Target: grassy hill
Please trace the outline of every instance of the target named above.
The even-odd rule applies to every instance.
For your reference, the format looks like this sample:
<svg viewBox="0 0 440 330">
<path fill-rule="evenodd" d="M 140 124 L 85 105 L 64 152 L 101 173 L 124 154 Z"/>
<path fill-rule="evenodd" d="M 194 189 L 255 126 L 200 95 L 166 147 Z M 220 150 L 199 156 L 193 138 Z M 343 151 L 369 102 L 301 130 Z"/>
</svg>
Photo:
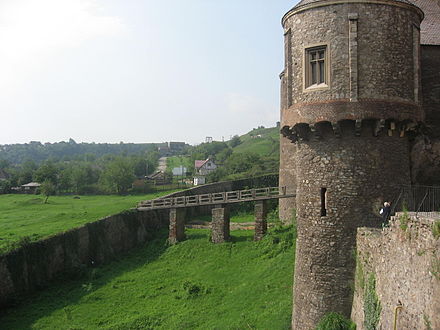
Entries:
<svg viewBox="0 0 440 330">
<path fill-rule="evenodd" d="M 262 128 L 255 128 L 251 131 L 239 137 L 241 142 L 239 145 L 231 145 L 231 141 L 224 143 L 218 142 L 214 142 L 215 145 L 223 144 L 223 146 L 211 148 L 209 144 L 204 144 L 188 149 L 190 155 L 183 155 L 168 157 L 167 162 L 168 169 L 171 169 L 183 165 L 192 171 L 194 164 L 194 159 L 204 159 L 209 156 L 213 156 L 216 161 L 223 164 L 227 163 L 228 159 L 224 154 L 224 148 L 230 148 L 230 154 L 234 155 L 243 154 L 254 154 L 264 159 L 269 160 L 277 165 L 279 161 L 279 144 L 280 138 L 279 127 Z"/>
<path fill-rule="evenodd" d="M 239 153 L 248 152 L 255 153 L 261 156 L 271 157 L 279 159 L 279 143 L 280 137 L 279 128 L 275 127 L 269 128 L 257 128 L 239 137 L 242 143 L 232 149 L 234 153 Z"/>
<path fill-rule="evenodd" d="M 139 201 L 151 199 L 168 194 L 173 191 L 164 191 L 162 192 L 145 195 L 118 196 L 114 195 L 96 196 L 82 196 L 78 199 L 73 198 L 73 196 L 52 196 L 48 199 L 48 203 L 44 204 L 44 197 L 36 195 L 0 195 L 0 254 L 14 247 L 23 238 L 33 241 L 77 227 L 89 222 L 95 221 L 106 216 L 118 213 L 122 211 L 136 206 Z"/>
<path fill-rule="evenodd" d="M 275 229 L 261 242 L 252 241 L 253 231 L 232 231 L 232 242 L 216 245 L 208 242 L 208 230 L 187 230 L 188 240 L 168 248 L 165 243 L 166 233 L 160 238 L 110 264 L 92 269 L 81 279 L 58 284 L 27 300 L 19 307 L 8 310 L 0 316 L 1 329 L 173 329 L 290 329 L 292 301 L 292 286 L 294 255 L 294 232 L 292 227 Z"/>
</svg>

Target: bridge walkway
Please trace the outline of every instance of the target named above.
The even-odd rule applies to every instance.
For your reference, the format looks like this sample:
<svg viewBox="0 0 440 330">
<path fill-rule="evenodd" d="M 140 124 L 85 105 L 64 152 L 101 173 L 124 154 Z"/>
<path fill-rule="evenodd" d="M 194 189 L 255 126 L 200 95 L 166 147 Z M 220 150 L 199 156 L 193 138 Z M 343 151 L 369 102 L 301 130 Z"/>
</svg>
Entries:
<svg viewBox="0 0 440 330">
<path fill-rule="evenodd" d="M 221 243 L 230 240 L 230 218 L 228 205 L 236 203 L 249 202 L 255 202 L 255 231 L 254 240 L 261 240 L 267 232 L 267 205 L 266 201 L 273 199 L 288 198 L 297 196 L 292 193 L 288 193 L 287 187 L 267 187 L 251 189 L 186 196 L 162 198 L 139 203 L 137 209 L 141 211 L 168 209 L 170 213 L 169 236 L 168 240 L 172 245 L 185 239 L 185 208 L 213 205 L 212 211 L 211 234 L 211 241 L 214 243 Z"/>
<path fill-rule="evenodd" d="M 212 205 L 222 205 L 245 202 L 260 201 L 275 199 L 296 197 L 296 194 L 288 193 L 286 187 L 266 187 L 264 188 L 258 188 L 234 191 L 213 193 L 196 195 L 175 197 L 163 198 L 140 202 L 137 209 L 141 211 L 157 209 L 164 209 L 181 208 L 201 206 Z"/>
</svg>

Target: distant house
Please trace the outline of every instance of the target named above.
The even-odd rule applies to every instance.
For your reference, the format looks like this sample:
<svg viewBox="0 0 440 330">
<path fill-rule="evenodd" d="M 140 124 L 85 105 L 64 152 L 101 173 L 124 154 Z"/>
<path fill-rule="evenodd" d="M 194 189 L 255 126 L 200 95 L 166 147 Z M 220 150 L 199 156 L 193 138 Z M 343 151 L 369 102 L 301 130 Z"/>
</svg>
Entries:
<svg viewBox="0 0 440 330">
<path fill-rule="evenodd" d="M 196 172 L 194 176 L 194 185 L 198 185 L 205 184 L 206 182 L 206 176 L 210 173 L 216 170 L 218 166 L 217 166 L 211 158 L 209 158 L 205 160 L 195 160 L 195 172 Z"/>
<path fill-rule="evenodd" d="M 178 154 L 184 150 L 187 145 L 185 142 L 164 142 L 162 143 L 156 144 L 157 147 L 160 155 L 163 156 L 169 156 L 173 155 Z"/>
<path fill-rule="evenodd" d="M 21 191 L 28 194 L 34 194 L 38 191 L 36 190 L 42 185 L 39 183 L 35 182 L 31 182 L 23 185 L 21 185 Z"/>
<path fill-rule="evenodd" d="M 171 183 L 171 179 L 169 175 L 168 174 L 161 171 L 158 171 L 150 175 L 146 176 L 146 181 L 149 183 L 153 183 L 156 185 L 162 185 Z"/>
<path fill-rule="evenodd" d="M 196 174 L 201 175 L 207 175 L 212 172 L 216 170 L 218 166 L 217 166 L 211 158 L 209 158 L 205 160 L 195 160 L 195 166 Z"/>
<path fill-rule="evenodd" d="M 194 175 L 193 180 L 193 185 L 197 186 L 198 185 L 202 185 L 206 183 L 206 177 L 204 176 Z"/>
<path fill-rule="evenodd" d="M 180 166 L 181 167 L 177 167 L 173 168 L 172 172 L 173 176 L 185 176 L 187 172 L 188 172 L 186 167 Z"/>
<path fill-rule="evenodd" d="M 144 178 L 137 178 L 133 181 L 132 186 L 132 188 L 135 189 L 141 189 L 145 187 L 146 181 Z"/>
</svg>

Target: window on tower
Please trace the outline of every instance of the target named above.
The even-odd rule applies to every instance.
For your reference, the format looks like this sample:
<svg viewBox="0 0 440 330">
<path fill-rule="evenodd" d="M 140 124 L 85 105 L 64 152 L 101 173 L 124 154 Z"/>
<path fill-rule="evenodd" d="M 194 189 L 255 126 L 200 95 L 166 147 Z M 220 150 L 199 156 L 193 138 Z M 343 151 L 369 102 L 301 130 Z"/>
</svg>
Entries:
<svg viewBox="0 0 440 330">
<path fill-rule="evenodd" d="M 328 87 L 328 61 L 327 46 L 316 46 L 318 47 L 305 48 L 305 88 L 311 88 Z"/>
</svg>

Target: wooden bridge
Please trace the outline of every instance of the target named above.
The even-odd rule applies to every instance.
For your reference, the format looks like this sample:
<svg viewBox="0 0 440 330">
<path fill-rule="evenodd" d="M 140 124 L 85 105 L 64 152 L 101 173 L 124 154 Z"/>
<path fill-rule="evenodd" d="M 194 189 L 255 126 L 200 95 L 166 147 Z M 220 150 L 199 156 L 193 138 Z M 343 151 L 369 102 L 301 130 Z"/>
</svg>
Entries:
<svg viewBox="0 0 440 330">
<path fill-rule="evenodd" d="M 264 236 L 267 230 L 267 223 L 266 219 L 267 211 L 266 201 L 273 199 L 288 198 L 297 196 L 292 193 L 288 193 L 286 187 L 267 187 L 261 188 L 204 194 L 185 196 L 160 198 L 139 203 L 137 208 L 139 211 L 160 210 L 169 209 L 169 243 L 174 244 L 185 239 L 185 214 L 186 208 L 202 206 L 212 206 L 211 239 L 212 243 L 221 243 L 230 240 L 230 225 L 229 204 L 245 202 L 255 202 L 255 231 L 254 240 L 260 240 Z"/>
<path fill-rule="evenodd" d="M 211 205 L 221 205 L 244 202 L 261 201 L 273 199 L 288 198 L 295 197 L 296 195 L 288 192 L 286 187 L 267 187 L 265 188 L 261 188 L 224 192 L 213 193 L 196 195 L 175 197 L 163 198 L 140 202 L 137 208 L 140 211 L 156 209 L 170 209 L 191 207 Z"/>
</svg>

